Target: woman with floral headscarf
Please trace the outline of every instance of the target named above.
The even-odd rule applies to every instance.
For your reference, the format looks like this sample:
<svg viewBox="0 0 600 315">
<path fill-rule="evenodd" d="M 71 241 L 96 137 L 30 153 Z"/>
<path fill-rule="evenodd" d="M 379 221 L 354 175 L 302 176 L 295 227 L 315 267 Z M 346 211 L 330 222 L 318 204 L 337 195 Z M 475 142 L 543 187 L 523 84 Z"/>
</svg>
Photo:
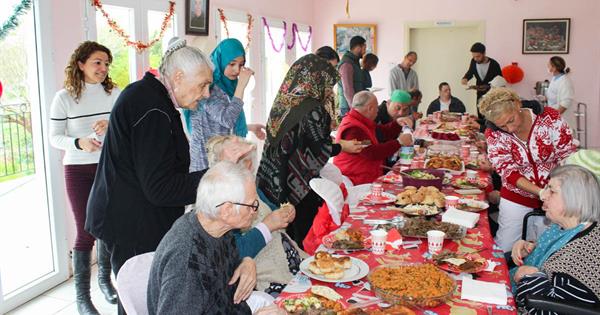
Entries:
<svg viewBox="0 0 600 315">
<path fill-rule="evenodd" d="M 292 65 L 285 78 L 274 101 L 267 124 L 267 136 L 257 176 L 257 185 L 262 200 L 274 208 L 276 204 L 289 202 L 296 207 L 296 218 L 287 228 L 287 232 L 297 243 L 301 244 L 310 227 L 322 201 L 309 185 L 311 179 L 319 176 L 319 172 L 329 159 L 341 152 L 358 153 L 362 148 L 356 140 L 342 141 L 334 144 L 331 137 L 331 121 L 336 119 L 334 103 L 333 87 L 339 79 L 339 75 L 335 68 L 324 59 L 313 54 L 309 54 L 299 59 Z"/>
<path fill-rule="evenodd" d="M 263 125 L 255 124 L 247 124 L 243 106 L 243 95 L 249 81 L 254 72 L 249 68 L 245 67 L 245 49 L 240 41 L 232 38 L 221 41 L 211 54 L 210 57 L 214 67 L 212 84 L 210 88 L 210 97 L 199 101 L 197 110 L 184 110 L 184 115 L 190 135 L 190 171 L 200 171 L 208 168 L 208 162 L 206 150 L 206 143 L 212 136 L 234 134 L 241 137 L 246 137 L 248 131 L 252 131 L 260 139 L 264 139 Z"/>
</svg>

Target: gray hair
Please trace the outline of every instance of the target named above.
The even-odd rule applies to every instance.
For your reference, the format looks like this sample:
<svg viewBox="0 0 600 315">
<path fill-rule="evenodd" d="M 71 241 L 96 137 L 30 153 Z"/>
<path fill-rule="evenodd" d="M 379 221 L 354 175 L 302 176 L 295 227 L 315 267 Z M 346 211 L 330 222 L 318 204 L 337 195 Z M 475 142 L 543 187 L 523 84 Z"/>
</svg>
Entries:
<svg viewBox="0 0 600 315">
<path fill-rule="evenodd" d="M 182 71 L 186 74 L 191 70 L 197 71 L 206 67 L 214 69 L 211 61 L 200 49 L 186 45 L 186 41 L 175 37 L 169 42 L 169 46 L 163 55 L 159 69 L 160 76 L 169 78 L 178 70 Z"/>
<path fill-rule="evenodd" d="M 357 93 L 353 96 L 352 103 L 352 108 L 364 108 L 366 104 L 368 104 L 369 103 L 371 99 L 376 98 L 376 97 L 372 92 L 368 91 L 361 91 Z"/>
<path fill-rule="evenodd" d="M 237 164 L 244 166 L 248 163 L 251 165 L 250 170 L 252 174 L 255 174 L 257 170 L 257 150 L 255 145 L 251 142 L 243 138 L 233 135 L 219 135 L 210 138 L 207 143 L 206 147 L 208 158 L 208 163 L 209 167 L 211 167 L 222 160 L 223 158 L 222 154 L 224 149 L 236 140 L 240 143 L 253 146 L 254 148 L 240 159 Z"/>
<path fill-rule="evenodd" d="M 574 165 L 565 165 L 555 168 L 550 174 L 550 178 L 558 180 L 560 184 L 561 195 L 564 201 L 565 207 L 565 215 L 568 217 L 579 217 L 579 222 L 596 222 L 600 221 L 600 183 L 594 174 L 590 171 L 580 166 Z"/>
<path fill-rule="evenodd" d="M 201 213 L 213 219 L 217 217 L 219 212 L 218 205 L 226 202 L 243 203 L 246 197 L 245 185 L 247 181 L 254 183 L 254 176 L 245 168 L 240 165 L 227 161 L 223 161 L 216 164 L 207 171 L 203 176 L 198 187 L 195 206 L 196 213 Z M 239 211 L 239 206 L 234 207 Z"/>
</svg>

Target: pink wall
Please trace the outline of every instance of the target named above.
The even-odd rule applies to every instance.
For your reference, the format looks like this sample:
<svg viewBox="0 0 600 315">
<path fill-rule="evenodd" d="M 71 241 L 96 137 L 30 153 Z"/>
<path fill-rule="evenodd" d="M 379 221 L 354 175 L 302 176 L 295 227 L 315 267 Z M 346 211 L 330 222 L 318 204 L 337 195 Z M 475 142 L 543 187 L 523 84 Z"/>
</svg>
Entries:
<svg viewBox="0 0 600 315">
<path fill-rule="evenodd" d="M 470 0 L 438 0 L 400 1 L 384 0 L 350 1 L 350 20 L 346 17 L 344 9 L 345 1 L 314 1 L 313 27 L 316 31 L 313 46 L 317 48 L 323 45 L 333 45 L 332 25 L 336 23 L 377 23 L 377 52 L 380 59 L 380 66 L 372 73 L 374 86 L 388 87 L 389 63 L 398 63 L 406 51 L 404 44 L 404 22 L 443 20 L 470 21 L 485 21 L 485 42 L 488 54 L 504 66 L 513 61 L 517 61 L 526 74 L 523 81 L 513 86 L 521 96 L 528 97 L 532 95 L 530 91 L 537 81 L 548 78 L 546 67 L 550 55 L 521 55 L 522 20 L 530 18 L 571 18 L 570 54 L 563 56 L 572 70 L 572 78 L 576 91 L 576 101 L 588 103 L 588 145 L 600 149 L 600 137 L 591 137 L 600 134 L 600 126 L 596 123 L 600 118 L 600 21 L 597 17 L 600 13 L 600 1 L 590 0 L 565 1 L 561 0 L 498 0 L 492 1 Z"/>
</svg>

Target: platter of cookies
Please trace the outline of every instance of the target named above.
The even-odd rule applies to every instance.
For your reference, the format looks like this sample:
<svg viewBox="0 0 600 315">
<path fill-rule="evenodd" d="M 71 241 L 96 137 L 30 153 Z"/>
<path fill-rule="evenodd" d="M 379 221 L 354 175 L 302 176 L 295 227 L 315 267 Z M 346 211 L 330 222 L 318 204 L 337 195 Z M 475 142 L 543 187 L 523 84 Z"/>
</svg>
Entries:
<svg viewBox="0 0 600 315">
<path fill-rule="evenodd" d="M 424 186 L 417 189 L 415 186 L 406 186 L 404 191 L 397 195 L 396 204 L 398 210 L 409 216 L 430 216 L 437 215 L 445 205 L 445 195 L 439 191 L 439 189 L 433 186 Z"/>
<path fill-rule="evenodd" d="M 300 266 L 300 270 L 305 274 L 311 278 L 325 282 L 348 282 L 360 279 L 366 276 L 369 272 L 369 266 L 363 261 L 353 257 L 337 255 L 333 255 L 319 250 L 315 255 L 303 260 Z"/>
</svg>

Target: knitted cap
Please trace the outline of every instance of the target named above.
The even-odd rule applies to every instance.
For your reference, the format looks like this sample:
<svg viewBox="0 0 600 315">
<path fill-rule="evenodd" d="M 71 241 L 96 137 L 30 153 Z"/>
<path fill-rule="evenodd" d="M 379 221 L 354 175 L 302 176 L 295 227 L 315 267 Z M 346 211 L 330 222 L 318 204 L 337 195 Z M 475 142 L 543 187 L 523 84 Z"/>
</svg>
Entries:
<svg viewBox="0 0 600 315">
<path fill-rule="evenodd" d="M 412 102 L 411 101 L 411 97 L 409 93 L 403 90 L 394 90 L 391 96 L 391 102 L 406 103 Z"/>
<path fill-rule="evenodd" d="M 577 165 L 585 168 L 589 170 L 597 176 L 600 180 L 600 152 L 595 150 L 580 150 L 571 155 L 566 159 L 565 164 Z"/>
</svg>

